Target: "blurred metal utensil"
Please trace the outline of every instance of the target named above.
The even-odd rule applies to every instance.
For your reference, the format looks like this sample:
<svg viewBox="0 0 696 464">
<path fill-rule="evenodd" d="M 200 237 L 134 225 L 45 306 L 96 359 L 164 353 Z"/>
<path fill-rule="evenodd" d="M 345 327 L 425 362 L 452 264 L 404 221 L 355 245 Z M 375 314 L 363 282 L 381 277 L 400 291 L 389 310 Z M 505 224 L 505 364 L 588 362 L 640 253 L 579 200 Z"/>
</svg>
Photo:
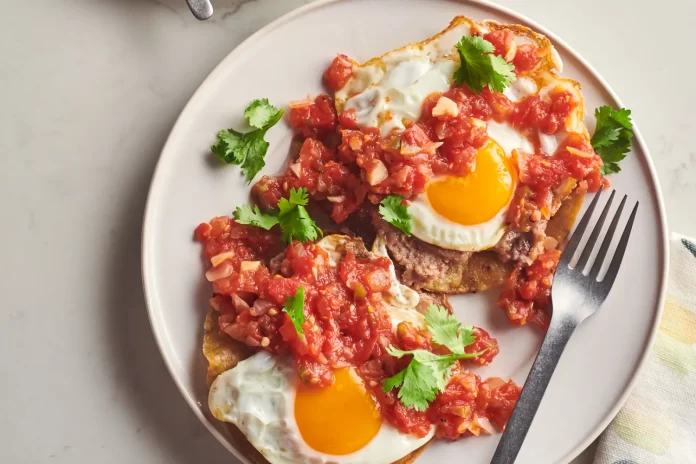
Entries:
<svg viewBox="0 0 696 464">
<path fill-rule="evenodd" d="M 205 20 L 211 17 L 213 13 L 213 7 L 210 0 L 186 0 L 189 7 L 191 11 L 196 18 L 200 20 Z"/>
</svg>

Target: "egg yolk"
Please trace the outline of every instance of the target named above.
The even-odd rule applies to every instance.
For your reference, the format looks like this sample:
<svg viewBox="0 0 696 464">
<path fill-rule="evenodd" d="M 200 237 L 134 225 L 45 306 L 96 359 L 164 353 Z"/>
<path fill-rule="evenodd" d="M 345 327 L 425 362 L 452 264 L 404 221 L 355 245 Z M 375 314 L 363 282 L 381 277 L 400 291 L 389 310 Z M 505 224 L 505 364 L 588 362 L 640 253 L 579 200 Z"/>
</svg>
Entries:
<svg viewBox="0 0 696 464">
<path fill-rule="evenodd" d="M 352 453 L 364 447 L 377 434 L 382 422 L 381 416 L 374 399 L 366 390 L 363 383 L 346 368 L 335 371 L 335 384 L 324 388 L 316 388 L 307 386 L 302 383 L 298 386 L 294 405 L 296 422 L 303 439 L 312 448 L 320 452 L 333 455 L 343 455 Z"/>
<path fill-rule="evenodd" d="M 491 139 L 477 151 L 475 170 L 462 177 L 450 176 L 433 182 L 426 188 L 426 195 L 431 206 L 437 213 L 453 222 L 464 225 L 472 225 L 485 222 L 495 217 L 508 203 L 512 196 L 516 182 L 516 170 L 502 148 Z"/>
</svg>

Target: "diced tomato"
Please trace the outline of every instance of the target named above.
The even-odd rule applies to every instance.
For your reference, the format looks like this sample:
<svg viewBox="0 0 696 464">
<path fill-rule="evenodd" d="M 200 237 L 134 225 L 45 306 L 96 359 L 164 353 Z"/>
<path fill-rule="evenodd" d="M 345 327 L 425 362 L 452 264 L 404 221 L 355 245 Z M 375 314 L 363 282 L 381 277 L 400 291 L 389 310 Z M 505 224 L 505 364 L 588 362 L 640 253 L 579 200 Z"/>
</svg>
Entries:
<svg viewBox="0 0 696 464">
<path fill-rule="evenodd" d="M 284 190 L 281 183 L 281 179 L 277 177 L 267 176 L 263 176 L 257 183 L 252 186 L 251 195 L 255 202 L 264 210 L 276 208 L 279 200 L 284 196 Z"/>
<path fill-rule="evenodd" d="M 329 91 L 335 92 L 343 88 L 352 75 L 353 71 L 353 62 L 345 55 L 339 54 L 334 59 L 329 67 L 324 73 L 323 78 L 325 84 Z"/>
<path fill-rule="evenodd" d="M 531 44 L 524 44 L 522 45 L 518 45 L 515 56 L 512 62 L 515 67 L 515 71 L 519 74 L 525 72 L 530 71 L 537 67 L 543 57 L 539 48 Z"/>
<path fill-rule="evenodd" d="M 394 393 L 389 394 L 390 400 L 382 402 L 384 413 L 387 418 L 392 425 L 397 428 L 400 432 L 413 435 L 417 437 L 424 437 L 430 430 L 432 426 L 431 422 L 424 412 L 415 411 L 412 407 L 407 408 L 397 399 Z"/>
<path fill-rule="evenodd" d="M 454 440 L 464 435 L 471 434 L 470 429 L 475 411 L 475 405 L 480 379 L 477 375 L 469 372 L 459 372 L 453 374 L 445 390 L 439 393 L 434 401 L 428 409 L 428 415 L 432 422 L 436 424 L 436 436 Z"/>
<path fill-rule="evenodd" d="M 486 434 L 491 434 L 493 430 L 491 424 L 495 425 L 499 430 L 503 430 L 511 415 L 520 393 L 521 388 L 511 381 L 506 382 L 498 378 L 490 378 L 483 381 L 475 374 L 468 372 L 460 372 L 456 367 L 445 390 L 439 393 L 427 411 L 429 419 L 436 424 L 436 436 L 455 440 L 463 436 Z"/>
<path fill-rule="evenodd" d="M 340 125 L 344 128 L 351 129 L 358 129 L 357 120 L 357 116 L 356 111 L 353 107 L 349 109 L 344 111 L 340 113 L 338 117 L 338 121 Z"/>
<path fill-rule="evenodd" d="M 431 141 L 426 133 L 420 125 L 411 123 L 401 135 L 402 143 L 422 148 Z"/>
<path fill-rule="evenodd" d="M 566 163 L 562 160 L 537 154 L 525 154 L 518 157 L 518 161 L 520 168 L 519 176 L 522 183 L 536 191 L 548 190 L 558 185 L 560 181 L 567 177 Z"/>
<path fill-rule="evenodd" d="M 411 322 L 402 322 L 398 324 L 396 332 L 399 346 L 406 350 L 425 349 L 430 351 L 432 347 L 430 341 L 430 333 L 427 331 L 417 329 Z"/>
<path fill-rule="evenodd" d="M 480 93 L 492 111 L 492 118 L 499 122 L 504 122 L 509 118 L 513 111 L 515 105 L 502 93 L 498 92 L 494 92 L 486 87 Z"/>
<path fill-rule="evenodd" d="M 426 130 L 430 139 L 434 139 L 434 135 L 430 132 L 435 119 L 432 115 L 432 112 L 442 94 L 438 91 L 427 96 L 424 100 L 421 109 L 421 117 L 419 121 L 422 128 Z"/>
<path fill-rule="evenodd" d="M 480 94 L 475 94 L 468 89 L 463 87 L 455 87 L 442 95 L 449 98 L 457 103 L 459 110 L 458 118 L 462 118 L 472 117 L 486 121 L 491 119 L 493 113 L 485 98 Z"/>
<path fill-rule="evenodd" d="M 492 31 L 484 35 L 483 38 L 491 43 L 495 48 L 494 54 L 502 57 L 508 61 L 512 61 L 515 56 L 517 47 L 514 41 L 514 34 L 509 30 L 498 30 L 496 31 Z"/>
<path fill-rule="evenodd" d="M 548 103 L 542 100 L 537 94 L 524 99 L 516 105 L 512 112 L 511 119 L 512 126 L 522 129 L 527 128 L 538 128 L 544 121 L 549 113 Z"/>
<path fill-rule="evenodd" d="M 389 269 L 390 261 L 386 258 L 379 258 L 367 261 L 363 260 L 359 260 L 349 251 L 339 265 L 339 274 L 342 280 L 349 289 L 353 290 L 356 298 L 365 298 L 368 292 L 378 293 L 388 290 L 391 284 L 391 280 L 389 276 Z"/>
<path fill-rule="evenodd" d="M 333 131 L 337 125 L 337 115 L 333 101 L 328 95 L 320 95 L 315 98 L 314 103 L 291 108 L 289 118 L 291 127 L 299 134 L 305 137 L 317 137 L 327 132 Z"/>
<path fill-rule="evenodd" d="M 548 327 L 549 317 L 546 311 L 550 303 L 550 294 L 553 274 L 558 264 L 561 254 L 560 250 L 550 250 L 539 255 L 533 263 L 525 269 L 519 268 L 515 269 L 507 279 L 497 305 L 505 310 L 510 321 L 517 325 L 523 325 L 529 322 L 533 322 L 544 330 Z"/>
<path fill-rule="evenodd" d="M 212 226 L 207 223 L 201 223 L 195 230 L 194 235 L 197 240 L 202 242 L 206 240 L 210 235 L 211 230 L 212 232 Z"/>
<path fill-rule="evenodd" d="M 571 177 L 586 180 L 589 191 L 594 192 L 598 190 L 607 184 L 606 179 L 601 176 L 601 159 L 592 147 L 590 142 L 584 137 L 579 134 L 570 133 L 562 142 L 553 157 L 562 161 Z"/>
<path fill-rule="evenodd" d="M 480 384 L 476 404 L 478 410 L 492 421 L 500 430 L 505 430 L 505 425 L 511 416 L 522 389 L 512 381 L 505 381 L 499 378 L 490 378 Z"/>
<path fill-rule="evenodd" d="M 541 97 L 537 95 L 525 98 L 514 106 L 511 113 L 511 123 L 516 127 L 522 129 L 537 129 L 546 134 L 552 135 L 564 128 L 566 121 L 573 110 L 577 107 L 579 103 L 574 94 L 566 91 L 555 91 L 549 93 L 550 102 L 545 101 Z"/>
<path fill-rule="evenodd" d="M 497 340 L 491 337 L 488 332 L 475 326 L 474 331 L 475 342 L 465 348 L 465 352 L 470 354 L 484 352 L 470 361 L 479 365 L 488 365 L 500 351 Z"/>
</svg>

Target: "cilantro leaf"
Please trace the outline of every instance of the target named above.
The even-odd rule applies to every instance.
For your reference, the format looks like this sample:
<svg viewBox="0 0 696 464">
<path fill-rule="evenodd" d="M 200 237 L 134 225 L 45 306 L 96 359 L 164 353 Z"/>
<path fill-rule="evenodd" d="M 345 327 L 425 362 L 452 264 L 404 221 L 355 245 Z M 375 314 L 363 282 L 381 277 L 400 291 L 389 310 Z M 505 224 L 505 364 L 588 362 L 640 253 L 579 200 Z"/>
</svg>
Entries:
<svg viewBox="0 0 696 464">
<path fill-rule="evenodd" d="M 265 132 L 256 131 L 246 135 L 244 145 L 245 157 L 241 167 L 242 174 L 246 176 L 247 183 L 250 183 L 255 176 L 265 165 L 264 158 L 270 144 L 262 138 Z"/>
<path fill-rule="evenodd" d="M 475 340 L 472 326 L 463 327 L 459 321 L 445 309 L 434 305 L 430 305 L 425 315 L 425 319 L 429 329 L 432 334 L 432 341 L 439 345 L 447 347 L 452 353 L 458 354 L 464 353 L 464 348 L 469 345 L 473 344 Z"/>
<path fill-rule="evenodd" d="M 600 147 L 610 147 L 613 143 L 617 141 L 620 135 L 621 131 L 619 128 L 613 127 L 604 126 L 600 130 L 596 131 L 593 137 L 596 141 L 593 147 L 596 149 Z"/>
<path fill-rule="evenodd" d="M 211 151 L 222 161 L 228 164 L 232 164 L 237 165 L 241 164 L 244 158 L 244 153 L 241 147 L 243 143 L 245 135 L 232 129 L 218 131 L 218 144 L 211 146 Z"/>
<path fill-rule="evenodd" d="M 277 108 L 269 103 L 268 99 L 264 98 L 265 99 L 256 99 L 248 106 L 244 113 L 244 116 L 250 126 L 259 129 L 266 129 L 274 125 L 278 122 L 284 111 Z"/>
<path fill-rule="evenodd" d="M 302 325 L 305 321 L 304 308 L 304 287 L 300 286 L 296 291 L 294 296 L 289 296 L 286 300 L 283 306 L 283 310 L 288 314 L 298 334 L 304 335 Z"/>
<path fill-rule="evenodd" d="M 617 111 L 614 111 L 611 115 L 613 119 L 624 127 L 624 128 L 632 130 L 633 124 L 630 116 L 632 111 L 622 108 Z"/>
<path fill-rule="evenodd" d="M 492 91 L 502 92 L 510 83 L 515 81 L 514 66 L 503 58 L 494 54 L 495 48 L 490 42 L 478 36 L 464 36 L 456 46 L 460 57 L 460 68 L 455 72 L 454 77 L 456 84 L 460 86 L 466 84 L 473 92 L 478 94 L 486 85 Z"/>
<path fill-rule="evenodd" d="M 258 206 L 254 206 L 254 210 L 248 205 L 242 205 L 241 207 L 237 207 L 233 213 L 233 215 L 237 223 L 251 225 L 268 230 L 279 223 L 278 215 L 278 211 L 271 210 L 265 213 L 260 211 Z"/>
<path fill-rule="evenodd" d="M 308 203 L 308 193 L 306 188 L 295 189 L 291 188 L 288 198 L 281 198 L 278 203 L 278 209 L 270 210 L 262 213 L 256 205 L 253 210 L 249 205 L 243 205 L 235 209 L 233 215 L 238 223 L 251 225 L 269 230 L 277 224 L 282 231 L 282 239 L 287 243 L 291 243 L 293 239 L 303 242 L 316 240 L 319 236 L 323 236 L 323 232 L 312 219 L 305 207 Z"/>
<path fill-rule="evenodd" d="M 319 235 L 323 235 L 322 231 L 311 218 L 305 207 L 308 203 L 308 193 L 306 188 L 295 189 L 291 188 L 288 198 L 281 198 L 278 203 L 279 215 L 279 223 L 283 232 L 282 239 L 289 244 L 294 238 L 302 242 L 313 241 L 317 239 Z"/>
<path fill-rule="evenodd" d="M 398 228 L 408 236 L 411 237 L 412 222 L 406 206 L 402 204 L 403 200 L 403 197 L 396 195 L 390 195 L 382 200 L 379 207 L 379 212 L 383 219 L 387 222 Z"/>
<path fill-rule="evenodd" d="M 429 403 L 434 400 L 437 394 L 438 387 L 434 382 L 435 376 L 432 370 L 428 365 L 411 361 L 405 369 L 385 381 L 384 385 L 392 385 L 389 390 L 384 387 L 385 391 L 389 391 L 396 386 L 401 386 L 397 395 L 399 399 L 404 405 L 411 406 L 417 411 L 425 411 Z"/>
<path fill-rule="evenodd" d="M 311 218 L 306 209 L 302 206 L 297 206 L 289 212 L 280 216 L 280 225 L 283 232 L 282 239 L 287 243 L 291 243 L 293 238 L 302 242 L 315 241 L 322 232 Z"/>
<path fill-rule="evenodd" d="M 222 161 L 227 164 L 241 165 L 242 173 L 246 178 L 248 184 L 265 165 L 264 158 L 268 150 L 269 144 L 264 138 L 266 132 L 280 120 L 284 111 L 273 106 L 265 99 L 253 101 L 245 110 L 244 115 L 247 121 L 256 130 L 246 133 L 242 133 L 232 129 L 220 130 L 217 135 L 217 143 L 211 146 L 211 151 Z"/>
<path fill-rule="evenodd" d="M 401 351 L 391 346 L 388 351 L 392 355 L 399 358 L 406 355 L 412 355 L 413 357 L 406 368 L 393 376 L 385 380 L 383 384 L 383 391 L 388 392 L 394 388 L 400 386 L 398 397 L 404 406 L 409 407 L 413 406 L 416 410 L 421 411 L 425 410 L 427 406 L 436 396 L 438 392 L 444 390 L 451 375 L 452 366 L 460 359 L 471 359 L 481 355 L 490 348 L 474 353 L 468 353 L 440 355 L 424 350 Z"/>
<path fill-rule="evenodd" d="M 402 351 L 390 346 L 388 351 L 392 356 L 399 357 L 409 354 L 413 355 L 413 359 L 417 364 L 421 364 L 429 366 L 433 374 L 435 385 L 439 391 L 445 388 L 449 377 L 452 365 L 459 359 L 450 355 L 438 355 L 425 350 Z"/>
<path fill-rule="evenodd" d="M 296 205 L 307 206 L 309 198 L 308 193 L 306 188 L 302 188 L 298 189 L 291 188 L 288 199 L 287 201 L 292 204 Z"/>
<path fill-rule="evenodd" d="M 407 407 L 413 407 L 418 411 L 424 411 L 430 402 L 434 400 L 438 392 L 445 389 L 451 375 L 452 367 L 461 359 L 470 359 L 481 355 L 490 348 L 474 353 L 466 353 L 465 348 L 475 342 L 472 328 L 463 326 L 443 308 L 431 304 L 426 315 L 426 324 L 434 342 L 451 350 L 451 354 L 439 355 L 423 349 L 406 351 L 390 346 L 387 353 L 398 358 L 408 355 L 413 356 L 406 368 L 383 382 L 383 391 L 388 392 L 399 386 L 398 399 Z"/>
<path fill-rule="evenodd" d="M 633 136 L 632 128 L 631 111 L 624 108 L 615 111 L 611 106 L 605 105 L 595 109 L 596 129 L 591 141 L 592 146 L 602 159 L 603 163 L 600 174 L 605 175 L 621 171 L 618 163 L 625 158 L 630 149 Z"/>
<path fill-rule="evenodd" d="M 499 56 L 491 55 L 486 55 L 490 57 L 491 72 L 489 76 L 489 81 L 488 85 L 490 89 L 494 91 L 503 92 L 512 82 L 516 81 L 516 76 L 514 73 L 514 65 L 505 61 L 505 59 Z"/>
<path fill-rule="evenodd" d="M 399 386 L 403 383 L 407 369 L 403 369 L 395 375 L 384 380 L 383 385 L 383 391 L 388 392 Z"/>
</svg>

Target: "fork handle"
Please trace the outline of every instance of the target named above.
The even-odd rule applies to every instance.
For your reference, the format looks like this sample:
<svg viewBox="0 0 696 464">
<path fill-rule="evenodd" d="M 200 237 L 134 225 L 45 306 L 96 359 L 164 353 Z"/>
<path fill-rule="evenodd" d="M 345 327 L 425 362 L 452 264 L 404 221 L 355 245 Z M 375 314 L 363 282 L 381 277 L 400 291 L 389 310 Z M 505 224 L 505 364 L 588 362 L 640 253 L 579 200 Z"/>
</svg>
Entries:
<svg viewBox="0 0 696 464">
<path fill-rule="evenodd" d="M 514 410 L 507 424 L 492 460 L 490 464 L 513 464 L 524 441 L 549 382 L 566 345 L 578 324 L 573 318 L 563 317 L 559 315 L 559 317 L 552 317 L 549 328 L 528 376 Z"/>
</svg>

